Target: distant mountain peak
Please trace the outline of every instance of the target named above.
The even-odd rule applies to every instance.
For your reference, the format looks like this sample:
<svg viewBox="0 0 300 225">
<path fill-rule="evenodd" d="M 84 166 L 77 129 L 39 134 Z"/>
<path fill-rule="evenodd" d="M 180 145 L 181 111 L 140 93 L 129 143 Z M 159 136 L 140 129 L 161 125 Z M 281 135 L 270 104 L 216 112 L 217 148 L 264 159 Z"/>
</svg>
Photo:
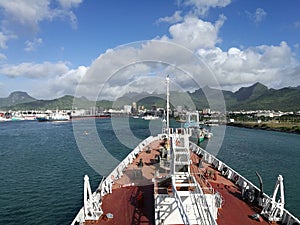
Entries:
<svg viewBox="0 0 300 225">
<path fill-rule="evenodd" d="M 245 101 L 252 100 L 261 96 L 267 92 L 269 91 L 268 87 L 259 82 L 256 82 L 256 83 L 248 87 L 242 87 L 237 91 L 234 94 L 237 100 L 240 101 Z"/>
<path fill-rule="evenodd" d="M 24 97 L 34 98 L 30 96 L 27 92 L 21 91 L 15 91 L 11 93 L 10 94 L 8 97 L 8 98 L 17 97 L 23 97 L 26 98 Z"/>
<path fill-rule="evenodd" d="M 26 103 L 35 101 L 38 100 L 34 98 L 27 94 L 29 93 L 22 91 L 14 91 L 16 92 L 12 92 L 7 98 L 0 98 L 0 107 L 8 107 L 23 103 Z"/>
<path fill-rule="evenodd" d="M 285 111 L 287 110 L 294 111 L 300 111 L 300 86 L 291 87 L 287 87 L 279 89 L 270 88 L 259 82 L 257 82 L 249 86 L 240 88 L 237 92 L 221 90 L 207 86 L 205 86 L 192 92 L 187 92 L 190 98 L 186 98 L 186 94 L 172 90 L 171 97 L 178 101 L 179 97 L 183 103 L 192 100 L 197 109 L 209 108 L 214 104 L 218 105 L 218 101 L 208 103 L 207 98 L 214 99 L 219 91 L 222 91 L 227 110 L 246 110 L 269 109 Z M 14 110 L 35 109 L 70 109 L 74 107 L 79 109 L 82 108 L 89 108 L 95 105 L 85 97 L 75 97 L 68 95 L 55 99 L 49 100 L 38 100 L 32 97 L 23 91 L 15 91 L 5 98 L 0 98 L 0 106 L 1 110 L 14 109 Z M 154 104 L 163 108 L 165 104 L 165 94 L 150 93 L 144 92 L 141 93 L 131 92 L 125 94 L 114 102 L 106 100 L 97 101 L 96 105 L 99 107 L 106 108 L 117 107 L 121 108 L 125 105 L 129 105 L 133 102 L 137 102 L 137 104 L 152 107 Z M 76 99 L 75 104 L 74 106 L 74 100 Z"/>
</svg>

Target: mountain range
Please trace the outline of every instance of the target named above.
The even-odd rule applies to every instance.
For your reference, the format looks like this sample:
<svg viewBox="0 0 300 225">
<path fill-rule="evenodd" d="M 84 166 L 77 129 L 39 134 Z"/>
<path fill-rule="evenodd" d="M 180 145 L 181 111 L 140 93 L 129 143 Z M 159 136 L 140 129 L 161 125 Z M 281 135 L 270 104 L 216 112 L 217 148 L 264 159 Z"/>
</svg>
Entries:
<svg viewBox="0 0 300 225">
<path fill-rule="evenodd" d="M 227 111 L 236 110 L 255 110 L 264 109 L 282 111 L 300 111 L 300 86 L 296 87 L 287 87 L 279 89 L 272 89 L 260 83 L 256 83 L 247 87 L 242 87 L 238 90 L 234 92 L 222 90 L 227 110 Z M 11 93 L 7 98 L 0 98 L 0 109 L 5 110 L 36 110 L 57 109 L 88 108 L 95 106 L 95 103 L 84 97 L 78 98 L 68 95 L 52 100 L 39 100 L 32 97 L 25 92 L 18 91 Z M 147 108 L 151 108 L 151 106 L 164 107 L 165 105 L 165 94 L 147 93 L 136 93 L 132 92 L 126 94 L 114 101 L 102 100 L 96 102 L 96 106 L 104 109 L 111 108 L 120 108 L 124 105 L 131 105 L 134 101 L 139 105 L 143 105 Z M 209 105 L 206 96 L 214 100 L 216 96 L 220 93 L 220 90 L 211 88 L 207 86 L 192 92 L 183 93 L 181 92 L 170 92 L 171 103 L 192 101 L 198 110 L 205 108 L 209 108 Z M 210 103 L 218 107 L 219 102 Z M 73 102 L 75 98 L 76 104 L 74 107 Z"/>
</svg>

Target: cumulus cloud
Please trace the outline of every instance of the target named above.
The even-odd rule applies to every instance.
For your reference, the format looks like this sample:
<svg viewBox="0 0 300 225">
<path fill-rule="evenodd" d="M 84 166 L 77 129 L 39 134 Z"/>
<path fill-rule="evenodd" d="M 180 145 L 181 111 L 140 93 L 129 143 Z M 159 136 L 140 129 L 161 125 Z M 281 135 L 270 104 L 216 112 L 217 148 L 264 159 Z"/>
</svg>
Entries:
<svg viewBox="0 0 300 225">
<path fill-rule="evenodd" d="M 171 36 L 170 40 L 194 50 L 200 48 L 211 48 L 221 41 L 218 35 L 219 30 L 222 26 L 227 17 L 221 15 L 219 19 L 215 24 L 199 19 L 196 17 L 186 17 L 182 23 L 178 23 L 173 25 L 169 28 L 169 32 Z M 164 37 L 163 39 L 169 39 Z"/>
<path fill-rule="evenodd" d="M 28 41 L 28 39 L 25 43 L 26 47 L 23 49 L 28 52 L 36 50 L 36 48 L 40 46 L 43 42 L 42 38 L 36 38 L 32 41 Z"/>
<path fill-rule="evenodd" d="M 246 49 L 230 48 L 227 52 L 223 51 L 219 48 L 216 48 L 208 50 L 199 50 L 198 54 L 205 59 L 215 74 L 221 86 L 227 89 L 233 90 L 242 86 L 240 85 L 250 85 L 258 81 L 274 88 L 282 87 L 284 85 L 293 86 L 295 80 L 292 79 L 293 74 L 295 74 L 295 69 L 299 63 L 296 60 L 291 49 L 286 42 L 282 42 L 277 46 L 269 46 L 265 45 L 253 47 L 250 47 Z"/>
<path fill-rule="evenodd" d="M 0 6 L 4 13 L 4 18 L 2 21 L 2 29 L 8 33 L 12 33 L 17 34 L 21 31 L 22 32 L 29 31 L 35 33 L 38 31 L 39 23 L 46 20 L 50 21 L 59 18 L 68 18 L 68 19 L 73 27 L 76 25 L 76 17 L 72 11 L 72 7 L 76 7 L 83 1 L 77 0 L 60 0 L 59 3 L 60 3 L 58 7 L 54 8 L 52 6 L 56 4 L 52 4 L 53 0 L 29 0 L 25 1 L 21 0 L 11 0 L 9 1 L 0 1 Z"/>
<path fill-rule="evenodd" d="M 53 63 L 49 62 L 45 62 L 41 64 L 37 64 L 30 62 L 27 62 L 16 65 L 3 64 L 0 69 L 0 74 L 4 75 L 11 78 L 24 77 L 28 78 L 35 79 L 54 76 L 59 75 L 66 73 L 69 69 L 66 62 L 61 62 Z"/>
<path fill-rule="evenodd" d="M 73 94 L 79 97 L 85 96 L 91 99 L 105 99 L 114 100 L 129 92 L 165 93 L 165 84 L 164 79 L 168 73 L 171 77 L 171 90 L 193 91 L 207 85 L 211 87 L 235 90 L 243 86 L 251 85 L 256 82 L 261 82 L 269 87 L 278 88 L 285 86 L 292 86 L 300 82 L 300 66 L 288 44 L 284 41 L 277 45 L 265 45 L 250 47 L 245 49 L 233 47 L 225 51 L 215 46 L 208 48 L 199 48 L 196 52 L 188 50 L 185 46 L 170 41 L 160 40 L 152 40 L 143 42 L 133 43 L 113 49 L 108 50 L 102 54 L 88 67 L 79 67 L 70 71 L 65 63 L 47 64 L 21 64 L 17 66 L 4 66 L 0 71 L 1 73 L 11 77 L 23 76 L 41 79 L 41 73 L 48 76 L 46 82 L 40 82 L 36 79 L 31 79 L 35 82 L 39 82 L 40 89 L 34 91 L 34 96 L 39 97 L 47 96 L 58 97 L 67 94 Z"/>
<path fill-rule="evenodd" d="M 225 16 L 220 16 L 219 20 L 214 23 L 204 21 L 195 17 L 186 17 L 183 22 L 171 26 L 169 30 L 170 32 L 170 37 L 164 36 L 155 40 L 143 43 L 134 43 L 114 49 L 109 49 L 106 53 L 102 54 L 95 60 L 79 85 L 79 96 L 86 95 L 108 99 L 112 100 L 123 95 L 125 93 L 131 91 L 164 92 L 163 81 L 166 74 L 171 74 L 173 82 L 183 90 L 193 91 L 206 85 L 217 88 L 221 87 L 228 90 L 235 90 L 241 86 L 250 85 L 258 81 L 263 83 L 270 87 L 276 88 L 284 86 L 293 86 L 295 80 L 295 74 L 299 73 L 299 63 L 295 58 L 292 50 L 287 43 L 283 41 L 277 45 L 269 46 L 265 45 L 242 48 L 233 47 L 226 51 L 216 47 L 219 40 L 218 32 L 225 20 Z M 195 52 L 200 57 L 196 59 L 192 57 Z M 204 65 L 209 65 L 209 69 Z M 296 80 L 300 80 L 300 75 Z M 185 48 L 189 47 L 190 51 Z"/>
<path fill-rule="evenodd" d="M 130 91 L 142 92 L 144 91 L 161 93 L 165 92 L 165 85 L 164 80 L 166 75 L 170 73 L 173 90 L 187 90 L 191 91 L 207 85 L 213 87 L 222 88 L 233 90 L 242 86 L 250 85 L 258 81 L 272 87 L 292 86 L 296 83 L 300 83 L 300 66 L 288 44 L 284 41 L 274 46 L 263 45 L 244 48 L 232 47 L 226 51 L 216 46 L 222 41 L 218 33 L 227 19 L 222 14 L 215 23 L 199 19 L 197 15 L 204 15 L 211 7 L 225 7 L 230 1 L 221 1 L 187 0 L 182 3 L 187 7 L 195 8 L 194 12 L 184 16 L 182 11 L 177 11 L 170 17 L 161 18 L 157 22 L 175 23 L 169 27 L 169 34 L 155 39 L 155 40 L 130 44 L 113 49 L 109 49 L 98 57 L 88 68 L 83 66 L 70 70 L 67 62 L 59 62 L 55 63 L 47 62 L 39 64 L 31 63 L 22 63 L 18 65 L 1 65 L 0 74 L 13 78 L 20 77 L 29 78 L 33 84 L 38 84 L 41 88 L 34 91 L 34 96 L 44 98 L 45 96 L 58 97 L 67 94 L 74 94 L 79 97 L 85 96 L 91 99 L 99 98 L 113 100 Z M 72 18 L 75 25 L 76 17 L 70 9 L 77 6 L 83 1 L 77 0 L 59 0 L 60 8 L 55 10 L 50 9 L 49 1 L 32 1 L 36 7 L 32 9 L 25 8 L 16 19 L 21 23 L 37 26 L 40 21 L 63 17 Z M 253 20 L 258 22 L 262 21 L 267 14 L 264 10 L 258 9 L 250 16 Z M 25 50 L 32 50 L 42 44 L 42 40 L 36 39 L 27 42 Z M 0 33 L 0 48 L 6 47 L 5 35 Z M 6 2 L 0 1 L 0 6 L 24 2 L 15 0 Z M 13 9 L 6 14 L 14 15 Z M 45 83 L 39 81 L 44 78 Z"/>
<path fill-rule="evenodd" d="M 86 96 L 91 99 L 97 98 L 114 100 L 115 98 L 120 97 L 125 93 L 134 91 L 139 92 L 145 91 L 149 93 L 155 92 L 158 93 L 165 93 L 165 76 L 170 73 L 172 80 L 172 87 L 176 86 L 176 90 L 194 90 L 206 85 L 214 86 L 218 85 L 205 64 L 195 56 L 194 52 L 189 50 L 185 47 L 170 41 L 153 40 L 149 41 L 129 44 L 120 48 L 112 49 L 101 55 L 94 61 L 78 86 L 76 96 Z"/>
<path fill-rule="evenodd" d="M 78 85 L 88 69 L 88 67 L 82 66 L 77 67 L 79 68 L 69 70 L 64 73 L 54 75 L 44 82 L 34 81 L 33 84 L 37 84 L 39 87 L 39 89 L 35 89 L 31 91 L 32 95 L 38 98 L 42 99 L 49 98 L 51 99 L 59 97 L 66 95 L 75 95 L 77 85 Z"/>
</svg>

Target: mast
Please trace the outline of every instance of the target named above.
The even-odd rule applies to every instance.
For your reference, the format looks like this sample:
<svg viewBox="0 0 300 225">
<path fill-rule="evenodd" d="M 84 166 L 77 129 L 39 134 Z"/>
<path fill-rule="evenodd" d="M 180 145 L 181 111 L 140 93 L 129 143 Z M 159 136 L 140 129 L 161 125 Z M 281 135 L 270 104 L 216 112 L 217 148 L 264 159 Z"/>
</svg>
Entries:
<svg viewBox="0 0 300 225">
<path fill-rule="evenodd" d="M 166 79 L 166 83 L 167 99 L 167 114 L 166 118 L 167 117 L 166 121 L 167 121 L 166 129 L 168 133 L 168 137 L 169 135 L 169 95 L 170 97 L 169 90 L 169 75 L 167 75 Z"/>
</svg>

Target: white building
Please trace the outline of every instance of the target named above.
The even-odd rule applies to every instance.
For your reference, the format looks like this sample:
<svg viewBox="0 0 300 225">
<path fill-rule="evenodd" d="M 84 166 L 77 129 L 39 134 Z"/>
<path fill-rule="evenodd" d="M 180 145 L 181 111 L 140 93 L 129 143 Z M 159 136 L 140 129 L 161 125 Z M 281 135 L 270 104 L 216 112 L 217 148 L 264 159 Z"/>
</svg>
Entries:
<svg viewBox="0 0 300 225">
<path fill-rule="evenodd" d="M 131 105 L 124 105 L 124 113 L 129 113 L 127 114 L 131 113 L 132 107 Z"/>
</svg>

